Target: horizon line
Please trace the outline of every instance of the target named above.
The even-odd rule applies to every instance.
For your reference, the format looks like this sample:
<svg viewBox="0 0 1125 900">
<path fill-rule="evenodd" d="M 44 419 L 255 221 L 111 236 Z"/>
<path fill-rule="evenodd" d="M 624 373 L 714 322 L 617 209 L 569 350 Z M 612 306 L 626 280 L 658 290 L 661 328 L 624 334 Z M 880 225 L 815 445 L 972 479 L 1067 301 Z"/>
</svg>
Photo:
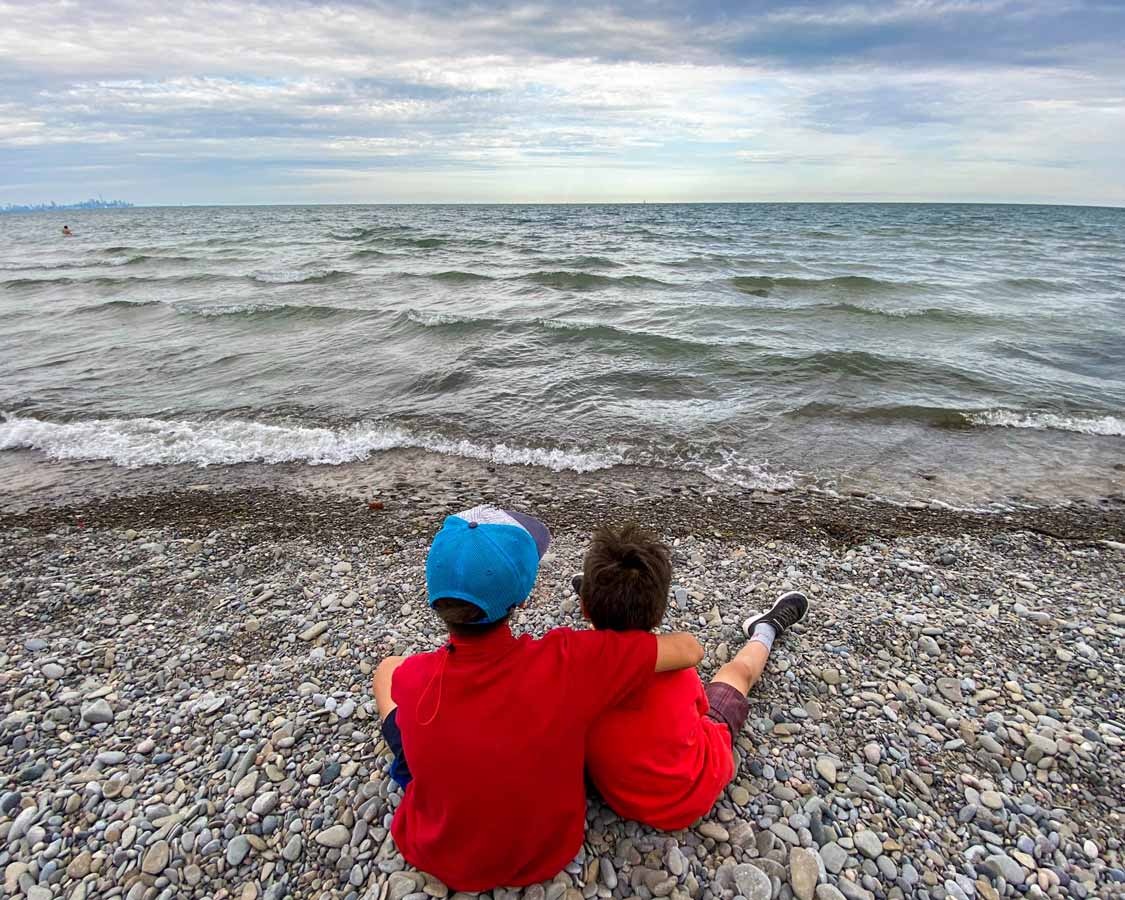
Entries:
<svg viewBox="0 0 1125 900">
<path fill-rule="evenodd" d="M 105 212 L 123 212 L 133 209 L 270 208 L 313 207 L 416 207 L 573 206 L 663 206 L 822 205 L 845 206 L 876 205 L 920 206 L 1001 206 L 1103 209 L 1125 210 L 1125 204 L 1027 201 L 953 200 L 946 201 L 920 200 L 779 200 L 671 201 L 599 201 L 411 201 L 343 202 L 239 203 L 134 203 L 121 207 L 46 207 L 38 209 L 6 209 L 0 205 L 0 214 L 19 214 Z M 8 206 L 30 206 L 12 203 Z"/>
</svg>

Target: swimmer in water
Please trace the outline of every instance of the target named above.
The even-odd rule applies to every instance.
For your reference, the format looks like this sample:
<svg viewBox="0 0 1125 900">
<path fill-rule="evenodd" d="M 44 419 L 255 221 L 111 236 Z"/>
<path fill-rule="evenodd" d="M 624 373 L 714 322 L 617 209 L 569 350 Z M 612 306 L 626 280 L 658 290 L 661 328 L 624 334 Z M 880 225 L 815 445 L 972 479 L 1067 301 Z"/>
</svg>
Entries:
<svg viewBox="0 0 1125 900">
<path fill-rule="evenodd" d="M 73 236 L 73 232 L 68 227 L 70 226 L 64 225 L 62 229 L 62 234 L 65 236 Z"/>
</svg>

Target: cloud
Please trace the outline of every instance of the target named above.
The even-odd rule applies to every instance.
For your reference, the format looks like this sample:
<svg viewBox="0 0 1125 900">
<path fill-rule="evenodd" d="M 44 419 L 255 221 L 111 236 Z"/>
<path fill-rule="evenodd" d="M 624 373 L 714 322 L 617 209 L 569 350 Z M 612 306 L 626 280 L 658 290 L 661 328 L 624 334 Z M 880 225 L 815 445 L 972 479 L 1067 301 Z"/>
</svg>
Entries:
<svg viewBox="0 0 1125 900">
<path fill-rule="evenodd" d="M 253 202 L 282 190 L 308 200 L 519 199 L 693 199 L 755 199 L 786 190 L 805 198 L 853 197 L 866 183 L 871 197 L 909 194 L 909 172 L 941 170 L 929 182 L 962 198 L 1125 203 L 1116 145 L 1125 129 L 1125 9 L 1113 2 L 1022 0 L 893 0 L 889 2 L 688 2 L 468 4 L 189 0 L 177 6 L 116 0 L 80 5 L 52 0 L 34 4 L 0 1 L 0 203 L 85 196 L 109 186 L 138 202 Z M 1065 183 L 1044 172 L 1072 171 Z"/>
</svg>

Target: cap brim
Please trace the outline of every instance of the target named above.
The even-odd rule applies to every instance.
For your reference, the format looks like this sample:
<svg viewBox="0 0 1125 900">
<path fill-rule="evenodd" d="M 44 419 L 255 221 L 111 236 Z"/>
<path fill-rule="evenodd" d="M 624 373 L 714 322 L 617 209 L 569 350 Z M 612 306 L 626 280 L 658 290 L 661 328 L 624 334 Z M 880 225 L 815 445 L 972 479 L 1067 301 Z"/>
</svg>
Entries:
<svg viewBox="0 0 1125 900">
<path fill-rule="evenodd" d="M 539 520 L 526 514 L 510 510 L 503 511 L 519 523 L 532 537 L 535 542 L 540 560 L 546 554 L 551 541 L 551 533 L 545 524 Z"/>
</svg>

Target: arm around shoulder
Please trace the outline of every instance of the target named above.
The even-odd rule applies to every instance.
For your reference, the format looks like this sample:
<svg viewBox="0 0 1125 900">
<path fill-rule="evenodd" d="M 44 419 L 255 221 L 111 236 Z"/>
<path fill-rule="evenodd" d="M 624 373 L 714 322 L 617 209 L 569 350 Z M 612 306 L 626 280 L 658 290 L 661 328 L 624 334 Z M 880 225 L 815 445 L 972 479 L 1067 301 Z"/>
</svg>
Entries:
<svg viewBox="0 0 1125 900">
<path fill-rule="evenodd" d="M 693 634 L 681 632 L 669 634 L 657 634 L 657 654 L 655 672 L 662 672 L 693 668 L 702 661 L 704 654 L 703 648 Z"/>
</svg>

